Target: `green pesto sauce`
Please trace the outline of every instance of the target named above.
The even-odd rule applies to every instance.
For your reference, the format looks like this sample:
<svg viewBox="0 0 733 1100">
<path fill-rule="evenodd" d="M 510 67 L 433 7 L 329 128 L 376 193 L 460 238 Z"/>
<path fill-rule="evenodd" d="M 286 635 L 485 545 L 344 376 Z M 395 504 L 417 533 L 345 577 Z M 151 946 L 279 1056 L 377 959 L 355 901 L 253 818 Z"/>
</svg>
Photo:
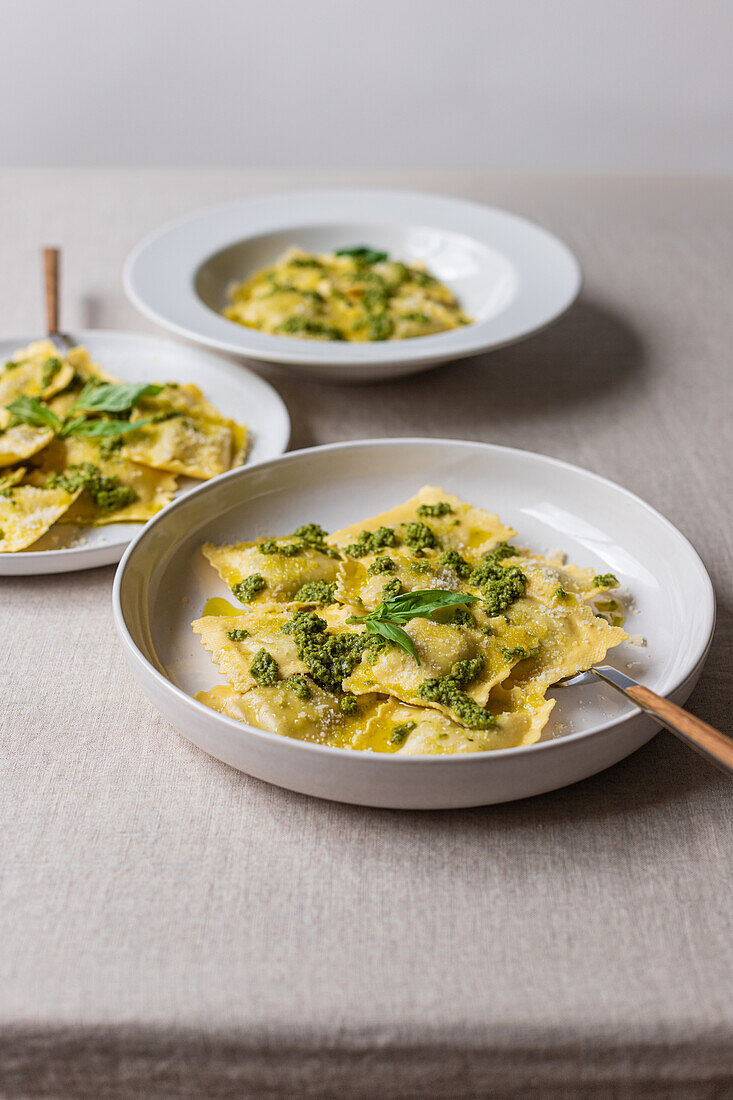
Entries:
<svg viewBox="0 0 733 1100">
<path fill-rule="evenodd" d="M 53 379 L 63 366 L 62 360 L 57 357 L 48 357 L 43 365 L 42 370 L 41 388 L 46 389 L 50 384 Z"/>
<path fill-rule="evenodd" d="M 394 560 L 386 555 L 375 559 L 368 567 L 367 572 L 369 576 L 375 576 L 386 573 L 393 572 L 396 568 Z"/>
<path fill-rule="evenodd" d="M 389 739 L 390 744 L 398 745 L 402 745 L 410 734 L 416 727 L 416 724 L 413 720 L 408 722 L 395 726 Z"/>
<path fill-rule="evenodd" d="M 357 713 L 358 709 L 358 702 L 355 695 L 346 693 L 340 700 L 339 705 L 340 710 L 344 715 L 351 716 Z"/>
<path fill-rule="evenodd" d="M 279 681 L 279 668 L 276 661 L 268 651 L 262 647 L 257 653 L 250 667 L 249 671 L 258 685 L 263 686 L 273 686 Z"/>
<path fill-rule="evenodd" d="M 310 267 L 321 269 L 322 265 L 318 260 L 313 257 L 307 256 L 305 257 L 293 257 L 288 260 L 288 266 L 301 267 L 301 268 Z"/>
<path fill-rule="evenodd" d="M 242 603 L 250 602 L 255 596 L 267 586 L 265 579 L 258 573 L 247 576 L 243 581 L 239 582 L 232 586 L 231 590 L 234 596 Z"/>
<path fill-rule="evenodd" d="M 226 632 L 226 637 L 233 641 L 239 642 L 244 640 L 250 636 L 250 632 L 243 628 L 236 628 Z"/>
<path fill-rule="evenodd" d="M 301 334 L 333 341 L 340 341 L 345 339 L 344 335 L 337 327 L 325 325 L 308 319 L 300 315 L 294 314 L 289 317 L 278 327 L 276 331 L 285 334 Z"/>
<path fill-rule="evenodd" d="M 398 578 L 393 578 L 385 584 L 382 590 L 381 597 L 383 601 L 394 597 L 401 594 L 402 590 L 402 585 Z"/>
<path fill-rule="evenodd" d="M 294 557 L 306 550 L 311 549 L 332 558 L 339 558 L 339 553 L 325 543 L 327 533 L 319 524 L 309 523 L 298 527 L 292 535 L 286 536 L 282 539 L 268 539 L 256 544 L 259 552 L 266 555 L 278 554 L 287 557 Z"/>
<path fill-rule="evenodd" d="M 427 524 L 417 521 L 413 521 L 408 524 L 404 539 L 405 543 L 414 551 L 438 548 L 439 543 L 435 535 Z"/>
<path fill-rule="evenodd" d="M 445 676 L 424 681 L 418 690 L 420 697 L 428 701 L 440 703 L 452 710 L 462 723 L 473 729 L 489 729 L 495 726 L 496 720 L 493 714 L 481 707 L 464 692 L 463 687 L 478 675 L 484 667 L 484 658 L 479 656 L 468 660 L 456 662 L 449 673 Z"/>
<path fill-rule="evenodd" d="M 525 574 L 516 566 L 503 566 L 498 564 L 493 551 L 470 573 L 469 582 L 481 589 L 485 609 L 488 615 L 493 616 L 503 613 L 512 603 L 523 595 L 527 582 Z"/>
<path fill-rule="evenodd" d="M 450 625 L 460 628 L 476 628 L 476 621 L 471 613 L 466 607 L 457 607 L 448 621 Z"/>
<path fill-rule="evenodd" d="M 279 542 L 273 539 L 262 541 L 257 546 L 257 550 L 264 555 L 273 555 L 277 554 L 286 557 L 293 557 L 299 555 L 305 548 L 304 544 L 296 542 Z"/>
<path fill-rule="evenodd" d="M 516 548 L 512 547 L 505 541 L 501 541 L 490 551 L 484 555 L 484 559 L 493 561 L 497 563 L 506 559 L 517 556 L 518 552 Z"/>
<path fill-rule="evenodd" d="M 451 549 L 443 552 L 438 560 L 438 565 L 450 569 L 460 580 L 466 580 L 471 574 L 472 568 L 466 559 L 455 550 Z"/>
<path fill-rule="evenodd" d="M 327 545 L 325 541 L 328 533 L 324 528 L 317 524 L 313 523 L 308 523 L 298 527 L 293 533 L 292 537 L 302 542 L 305 546 L 318 552 L 330 558 L 339 559 L 340 555 L 337 550 Z"/>
<path fill-rule="evenodd" d="M 615 575 L 611 573 L 600 575 L 595 575 L 592 582 L 595 587 L 600 587 L 607 588 L 616 587 L 619 583 Z"/>
<path fill-rule="evenodd" d="M 72 494 L 81 488 L 89 494 L 97 512 L 101 514 L 108 514 L 126 507 L 139 499 L 138 494 L 134 488 L 120 484 L 120 478 L 103 476 L 98 467 L 91 463 L 84 463 L 67 467 L 63 472 L 50 475 L 46 481 L 46 488 L 60 488 Z"/>
<path fill-rule="evenodd" d="M 535 656 L 539 651 L 539 645 L 528 649 L 520 645 L 509 648 L 505 647 L 501 647 L 501 651 L 502 655 L 506 661 L 520 660 Z"/>
<path fill-rule="evenodd" d="M 423 504 L 418 507 L 417 512 L 418 516 L 423 518 L 434 517 L 441 517 L 452 513 L 452 507 L 447 501 L 440 501 L 433 504 Z M 425 321 L 429 320 L 426 316 Z M 416 315 L 420 317 L 425 315 Z"/>
<path fill-rule="evenodd" d="M 394 324 L 391 318 L 384 313 L 379 313 L 371 316 L 367 326 L 367 333 L 370 341 L 379 341 L 389 339 L 394 330 Z M 369 305 L 365 297 L 364 304 L 368 310 Z"/>
<path fill-rule="evenodd" d="M 308 523 L 300 526 L 293 532 L 293 537 L 299 539 L 308 545 L 320 548 L 329 533 L 323 527 L 315 523 Z"/>
<path fill-rule="evenodd" d="M 420 574 L 428 574 L 432 572 L 431 564 L 429 562 L 420 560 L 415 558 L 410 560 L 408 564 L 408 568 L 412 572 Z"/>
<path fill-rule="evenodd" d="M 99 444 L 99 454 L 103 459 L 107 459 L 113 456 L 115 452 L 121 449 L 125 441 L 122 435 L 115 437 L 101 437 Z"/>
<path fill-rule="evenodd" d="M 368 648 L 374 650 L 375 643 L 382 640 L 365 634 L 349 633 L 329 634 L 326 621 L 312 611 L 299 611 L 282 629 L 293 635 L 299 659 L 305 664 L 312 679 L 327 691 L 340 692 L 342 680 L 350 675 Z"/>
<path fill-rule="evenodd" d="M 386 547 L 394 547 L 398 545 L 398 537 L 393 528 L 382 526 L 373 531 L 363 530 L 355 543 L 350 544 L 345 547 L 345 552 L 352 557 L 359 558 L 378 551 Z"/>
<path fill-rule="evenodd" d="M 305 583 L 294 595 L 293 600 L 297 602 L 312 603 L 327 605 L 332 604 L 336 602 L 335 596 L 336 582 L 327 582 L 323 580 L 317 580 L 317 581 Z"/>
<path fill-rule="evenodd" d="M 310 699 L 312 694 L 311 688 L 307 677 L 301 674 L 296 673 L 289 676 L 285 682 L 286 684 L 300 700 L 306 701 Z"/>
</svg>

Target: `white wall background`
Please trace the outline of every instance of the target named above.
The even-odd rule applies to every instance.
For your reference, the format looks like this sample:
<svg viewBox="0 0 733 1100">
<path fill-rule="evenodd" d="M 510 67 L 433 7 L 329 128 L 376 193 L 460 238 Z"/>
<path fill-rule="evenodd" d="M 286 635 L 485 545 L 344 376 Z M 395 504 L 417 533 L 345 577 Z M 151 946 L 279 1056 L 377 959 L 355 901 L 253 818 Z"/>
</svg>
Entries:
<svg viewBox="0 0 733 1100">
<path fill-rule="evenodd" d="M 307 167 L 484 167 L 545 171 L 733 171 L 733 0 L 195 0 L 0 0 L 0 161 L 4 164 Z"/>
</svg>

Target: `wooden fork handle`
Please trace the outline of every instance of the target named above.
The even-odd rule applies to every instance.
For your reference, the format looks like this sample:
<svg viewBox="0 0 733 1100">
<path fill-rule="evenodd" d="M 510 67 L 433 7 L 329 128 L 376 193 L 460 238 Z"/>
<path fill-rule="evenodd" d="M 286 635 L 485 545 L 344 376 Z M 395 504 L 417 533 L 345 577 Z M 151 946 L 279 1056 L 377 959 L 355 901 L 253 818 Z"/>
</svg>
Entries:
<svg viewBox="0 0 733 1100">
<path fill-rule="evenodd" d="M 59 299 L 59 250 L 55 248 L 45 248 L 43 251 L 46 301 L 47 325 L 47 332 L 51 335 L 57 335 L 59 331 L 58 321 L 59 317 L 58 303 Z"/>
<path fill-rule="evenodd" d="M 715 763 L 722 769 L 733 775 L 733 740 L 700 719 L 669 700 L 658 695 L 643 685 L 634 685 L 625 689 L 627 695 L 647 712 L 655 717 L 669 730 L 684 741 L 691 747 Z"/>
</svg>

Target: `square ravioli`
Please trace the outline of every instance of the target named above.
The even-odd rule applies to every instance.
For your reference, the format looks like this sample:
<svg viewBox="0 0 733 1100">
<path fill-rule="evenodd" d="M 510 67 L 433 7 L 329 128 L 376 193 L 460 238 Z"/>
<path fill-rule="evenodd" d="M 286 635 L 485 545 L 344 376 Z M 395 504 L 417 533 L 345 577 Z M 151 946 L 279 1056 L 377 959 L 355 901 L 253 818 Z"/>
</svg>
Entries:
<svg viewBox="0 0 733 1100">
<path fill-rule="evenodd" d="M 307 698 L 286 680 L 272 686 L 254 687 L 242 692 L 230 686 L 220 686 L 196 693 L 197 700 L 222 714 L 270 732 L 333 747 L 350 748 L 363 748 L 364 731 L 373 715 L 377 714 L 378 700 L 376 696 L 361 696 L 352 714 L 345 714 L 340 708 L 338 698 L 315 685 L 309 685 Z"/>
<path fill-rule="evenodd" d="M 80 491 L 73 493 L 60 489 L 45 489 L 27 485 L 17 484 L 0 490 L 0 552 L 12 552 L 22 550 L 32 545 L 70 508 Z"/>
<path fill-rule="evenodd" d="M 144 523 L 170 501 L 177 488 L 177 474 L 206 480 L 242 464 L 248 448 L 248 428 L 222 415 L 205 397 L 197 386 L 189 384 L 120 381 L 93 361 L 85 348 L 75 347 L 63 353 L 49 340 L 40 340 L 18 350 L 10 361 L 0 365 L 0 481 L 26 466 L 20 477 L 30 488 L 70 492 L 75 497 L 69 509 L 61 509 L 55 521 L 63 525 L 100 526 L 117 523 Z M 1 540 L 0 553 L 21 549 L 16 538 Z"/>
<path fill-rule="evenodd" d="M 597 613 L 596 601 L 617 585 L 616 579 L 509 543 L 516 533 L 496 516 L 436 487 L 424 487 L 409 502 L 328 535 L 317 523 L 305 524 L 291 534 L 222 546 L 204 545 L 203 554 L 244 605 L 240 615 L 210 613 L 192 624 L 227 685 L 198 696 L 221 712 L 275 732 L 350 749 L 410 755 L 479 752 L 530 745 L 539 739 L 555 704 L 545 693 L 559 679 L 597 662 L 628 636 Z"/>
</svg>

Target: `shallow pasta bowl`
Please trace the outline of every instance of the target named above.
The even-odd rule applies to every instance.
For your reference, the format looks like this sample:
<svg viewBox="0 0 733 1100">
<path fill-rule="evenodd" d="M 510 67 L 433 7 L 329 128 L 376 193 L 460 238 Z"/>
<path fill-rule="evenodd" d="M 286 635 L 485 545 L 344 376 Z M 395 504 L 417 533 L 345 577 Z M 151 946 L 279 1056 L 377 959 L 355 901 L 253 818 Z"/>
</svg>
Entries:
<svg viewBox="0 0 733 1100">
<path fill-rule="evenodd" d="M 129 298 L 142 313 L 182 336 L 225 352 L 273 363 L 335 381 L 365 381 L 407 374 L 456 358 L 474 355 L 515 342 L 548 325 L 572 303 L 580 288 L 580 267 L 566 246 L 549 233 L 521 217 L 480 204 L 430 194 L 405 191 L 340 189 L 282 193 L 231 203 L 198 212 L 158 230 L 135 248 L 124 268 L 124 287 Z M 274 262 L 291 243 L 315 252 L 367 244 L 405 262 L 420 261 L 455 293 L 462 307 L 476 322 L 452 331 L 402 340 L 360 343 L 301 339 L 255 331 L 220 316 L 231 284 Z"/>
<path fill-rule="evenodd" d="M 499 514 L 519 531 L 517 542 L 541 552 L 560 547 L 577 563 L 615 574 L 634 595 L 635 607 L 626 628 L 646 638 L 645 648 L 625 644 L 610 652 L 609 660 L 658 692 L 683 703 L 699 676 L 714 627 L 714 600 L 710 579 L 693 547 L 668 521 L 628 491 L 598 476 L 541 455 L 485 444 L 446 440 L 397 439 L 333 444 L 293 453 L 252 468 L 232 471 L 169 506 L 145 528 L 125 554 L 114 581 L 114 612 L 123 648 L 136 680 L 156 706 L 194 743 L 215 757 L 254 776 L 303 793 L 351 803 L 394 808 L 448 808 L 502 802 L 552 790 L 594 774 L 633 752 L 657 731 L 653 721 L 599 684 L 557 692 L 557 704 L 541 741 L 531 746 L 477 754 L 403 757 L 319 746 L 265 732 L 218 714 L 192 698 L 195 692 L 222 682 L 189 626 L 209 597 L 230 595 L 199 551 L 203 541 L 228 542 L 269 533 L 283 534 L 313 520 L 332 530 L 381 511 L 409 497 L 428 482 Z"/>
</svg>

